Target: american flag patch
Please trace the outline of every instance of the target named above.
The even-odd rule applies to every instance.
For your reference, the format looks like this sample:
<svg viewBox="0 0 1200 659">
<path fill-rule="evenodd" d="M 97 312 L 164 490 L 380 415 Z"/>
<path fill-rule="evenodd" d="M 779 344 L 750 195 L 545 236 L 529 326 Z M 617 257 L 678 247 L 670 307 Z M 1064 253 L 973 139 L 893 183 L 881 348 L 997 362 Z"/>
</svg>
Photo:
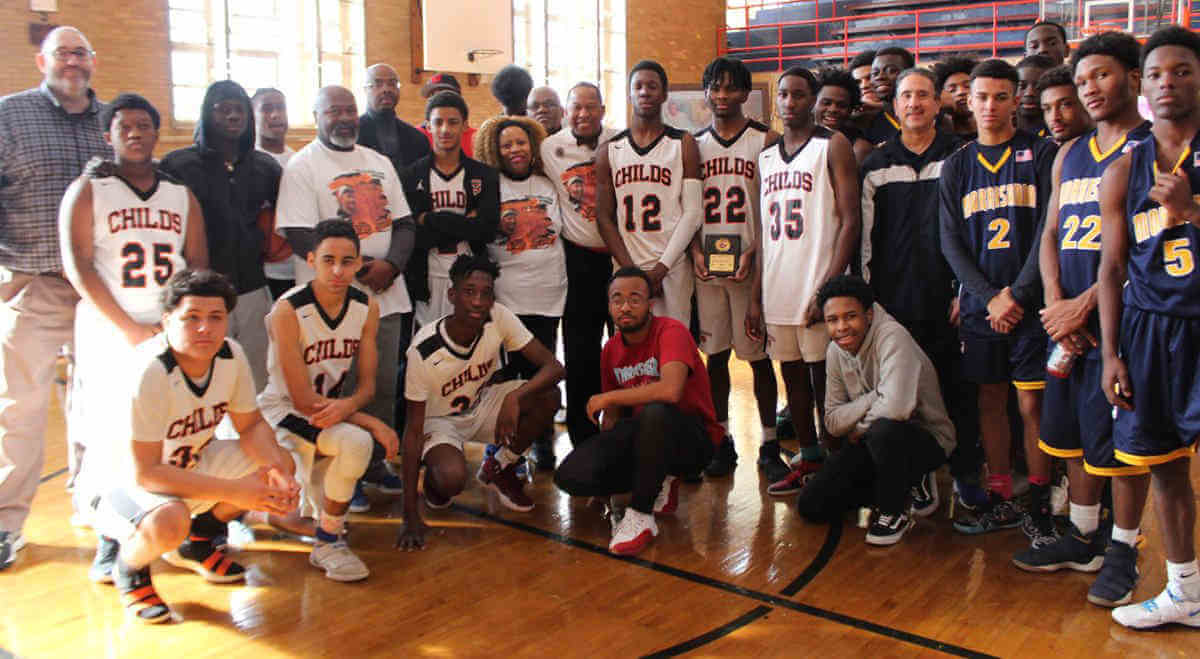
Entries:
<svg viewBox="0 0 1200 659">
<path fill-rule="evenodd" d="M 1015 157 L 1015 162 L 1028 162 L 1032 161 L 1033 157 L 1031 149 L 1021 149 L 1016 152 Z"/>
</svg>

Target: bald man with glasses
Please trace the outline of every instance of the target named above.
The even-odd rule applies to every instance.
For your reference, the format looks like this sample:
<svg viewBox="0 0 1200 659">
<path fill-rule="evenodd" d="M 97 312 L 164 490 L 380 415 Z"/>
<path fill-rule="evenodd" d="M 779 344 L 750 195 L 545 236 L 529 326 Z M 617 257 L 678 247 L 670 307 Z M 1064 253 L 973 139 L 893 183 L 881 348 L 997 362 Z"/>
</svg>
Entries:
<svg viewBox="0 0 1200 659">
<path fill-rule="evenodd" d="M 367 110 L 359 119 L 359 129 L 358 144 L 373 149 L 389 158 L 398 173 L 419 159 L 432 153 L 430 142 L 421 131 L 397 117 L 395 111 L 401 85 L 396 70 L 388 64 L 379 63 L 369 67 L 366 71 Z"/>
<path fill-rule="evenodd" d="M 81 173 L 91 157 L 114 158 L 97 119 L 102 106 L 89 84 L 96 65 L 95 53 L 86 36 L 74 27 L 58 27 L 48 34 L 34 60 L 44 77 L 40 86 L 0 98 L 0 181 L 0 570 L 9 566 L 25 543 L 21 533 L 38 485 L 44 460 L 44 437 L 57 357 L 64 346 L 72 344 L 75 309 L 80 297 L 63 275 L 57 219 L 58 207 L 69 184 Z"/>
</svg>

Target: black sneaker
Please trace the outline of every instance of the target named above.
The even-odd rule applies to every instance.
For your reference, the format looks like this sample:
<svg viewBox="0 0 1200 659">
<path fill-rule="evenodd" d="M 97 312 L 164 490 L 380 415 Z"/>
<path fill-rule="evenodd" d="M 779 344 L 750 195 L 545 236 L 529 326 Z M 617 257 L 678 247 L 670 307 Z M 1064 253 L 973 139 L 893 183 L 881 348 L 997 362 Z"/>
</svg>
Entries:
<svg viewBox="0 0 1200 659">
<path fill-rule="evenodd" d="M 149 565 L 135 571 L 118 559 L 113 569 L 114 583 L 120 593 L 122 602 L 128 615 L 136 621 L 146 624 L 155 624 L 167 621 L 171 615 L 170 610 L 158 595 L 151 581 Z"/>
<path fill-rule="evenodd" d="M 17 552 L 25 546 L 25 540 L 21 533 L 17 532 L 0 531 L 0 570 L 3 570 L 10 566 L 15 560 Z"/>
<path fill-rule="evenodd" d="M 917 484 L 913 485 L 910 491 L 912 502 L 912 511 L 914 515 L 921 517 L 927 517 L 935 513 L 939 504 L 939 500 L 935 472 L 927 472 Z"/>
<path fill-rule="evenodd" d="M 1095 581 L 1090 588 L 1087 597 L 1088 601 L 1096 605 L 1110 608 L 1124 605 L 1130 603 L 1139 577 L 1139 571 L 1137 567 L 1138 549 L 1119 541 L 1111 540 L 1104 556 L 1102 567 Z"/>
<path fill-rule="evenodd" d="M 956 519 L 953 525 L 956 531 L 970 535 L 981 534 L 1006 529 L 1015 528 L 1021 524 L 1022 513 L 1011 499 L 1003 499 L 992 491 L 989 495 L 989 502 L 972 513 L 964 514 L 962 519 Z"/>
<path fill-rule="evenodd" d="M 1104 563 L 1105 547 L 1104 537 L 1095 531 L 1090 535 L 1083 535 L 1072 523 L 1070 532 L 1041 547 L 1033 546 L 1014 555 L 1013 560 L 1014 564 L 1021 569 L 1033 572 L 1053 572 L 1065 568 L 1083 572 L 1098 572 Z"/>
<path fill-rule="evenodd" d="M 536 464 L 537 471 L 554 471 L 556 468 L 556 459 L 553 441 L 548 439 L 542 439 L 534 442 L 532 449 L 532 459 Z"/>
<path fill-rule="evenodd" d="M 114 583 L 113 571 L 120 549 L 119 543 L 114 539 L 101 535 L 93 562 L 89 569 L 88 576 L 90 580 L 96 583 Z"/>
<path fill-rule="evenodd" d="M 792 472 L 792 468 L 786 463 L 782 459 L 778 440 L 770 440 L 760 445 L 757 466 L 768 484 L 776 483 L 786 478 Z"/>
<path fill-rule="evenodd" d="M 727 476 L 733 472 L 736 467 L 738 458 L 732 437 L 727 433 L 717 448 L 711 461 L 706 467 L 704 471 L 707 476 L 711 478 L 718 478 Z"/>
<path fill-rule="evenodd" d="M 915 520 L 907 513 L 893 514 L 884 514 L 880 513 L 869 527 L 865 539 L 868 544 L 880 546 L 887 546 L 895 544 L 900 541 L 904 534 L 915 524 Z"/>
<path fill-rule="evenodd" d="M 1057 541 L 1059 535 L 1053 521 L 1050 498 L 1050 487 L 1046 485 L 1031 485 L 1029 492 L 1029 503 L 1027 509 L 1022 515 L 1021 524 L 1022 530 L 1031 541 L 1031 547 L 1035 549 L 1049 546 Z"/>
<path fill-rule="evenodd" d="M 791 411 L 789 407 L 786 407 L 777 413 L 776 424 L 778 439 L 795 439 L 795 429 L 793 424 Z"/>
<path fill-rule="evenodd" d="M 244 567 L 233 560 L 210 539 L 189 538 L 175 550 L 162 555 L 164 561 L 176 567 L 193 571 L 211 583 L 231 583 L 245 580 L 246 572 Z"/>
</svg>

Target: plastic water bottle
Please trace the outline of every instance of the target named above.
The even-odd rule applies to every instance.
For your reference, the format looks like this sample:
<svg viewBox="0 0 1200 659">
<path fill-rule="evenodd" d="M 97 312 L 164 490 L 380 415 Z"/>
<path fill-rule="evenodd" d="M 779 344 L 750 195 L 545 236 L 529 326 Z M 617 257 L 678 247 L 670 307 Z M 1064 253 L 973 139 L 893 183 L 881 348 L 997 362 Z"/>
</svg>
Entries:
<svg viewBox="0 0 1200 659">
<path fill-rule="evenodd" d="M 1069 376 L 1077 357 L 1075 353 L 1064 346 L 1062 342 L 1058 342 L 1048 357 L 1046 369 L 1049 374 L 1059 378 L 1065 378 Z"/>
</svg>

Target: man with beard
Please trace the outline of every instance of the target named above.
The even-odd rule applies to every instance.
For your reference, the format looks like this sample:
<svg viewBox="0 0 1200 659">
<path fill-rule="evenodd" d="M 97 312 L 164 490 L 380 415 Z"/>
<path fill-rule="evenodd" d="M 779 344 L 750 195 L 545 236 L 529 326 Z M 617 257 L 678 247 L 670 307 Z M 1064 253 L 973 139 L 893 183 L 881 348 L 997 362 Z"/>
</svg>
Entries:
<svg viewBox="0 0 1200 659">
<path fill-rule="evenodd" d="M 38 87 L 0 99 L 0 181 L 0 293 L 0 334 L 3 346 L 0 350 L 0 570 L 9 566 L 25 543 L 22 531 L 39 482 L 44 456 L 44 437 L 56 361 L 64 345 L 72 344 L 75 309 L 80 297 L 64 277 L 56 217 L 64 192 L 92 157 L 112 158 L 112 151 L 96 118 L 102 108 L 89 84 L 95 65 L 95 53 L 85 36 L 74 27 L 60 27 L 48 33 L 35 60 L 45 79 Z M 71 458 L 72 476 L 79 460 Z"/>
<path fill-rule="evenodd" d="M 546 174 L 554 184 L 563 203 L 563 239 L 567 271 L 567 298 L 562 321 L 563 349 L 567 367 L 566 383 L 566 424 L 570 441 L 576 446 L 597 432 L 597 427 L 587 418 L 586 405 L 589 398 L 599 392 L 600 376 L 599 348 L 608 318 L 605 291 L 612 269 L 611 257 L 596 225 L 596 200 L 597 178 L 595 162 L 597 149 L 618 132 L 602 125 L 605 109 L 600 89 L 592 83 L 577 83 L 566 95 L 567 129 L 550 136 L 542 142 L 541 153 Z M 543 451 L 535 444 L 535 454 Z M 543 456 L 536 456 L 541 465 Z"/>
<path fill-rule="evenodd" d="M 238 292 L 238 302 L 229 314 L 228 332 L 244 347 L 258 390 L 266 384 L 267 333 L 264 319 L 270 308 L 271 300 L 264 269 L 265 237 L 258 224 L 259 213 L 275 208 L 282 168 L 271 155 L 255 150 L 256 136 L 250 99 L 242 87 L 235 82 L 223 80 L 210 85 L 205 95 L 193 145 L 167 154 L 161 161 L 161 169 L 189 187 L 200 202 L 207 232 L 210 267 L 228 278 Z"/>
<path fill-rule="evenodd" d="M 281 182 L 277 225 L 293 247 L 297 284 L 307 284 L 315 275 L 306 258 L 312 249 L 312 231 L 321 220 L 339 217 L 339 211 L 344 211 L 343 198 L 352 193 L 354 201 L 348 218 L 358 233 L 364 265 L 357 275 L 357 284 L 372 291 L 379 306 L 378 351 L 374 399 L 362 410 L 391 428 L 395 426 L 395 405 L 402 338 L 409 333 L 412 307 L 402 274 L 413 250 L 414 234 L 412 215 L 402 184 L 389 159 L 371 149 L 357 144 L 358 114 L 354 96 L 344 87 L 328 86 L 319 91 L 313 113 L 318 136 L 294 156 Z M 381 464 L 382 452 L 377 450 L 366 480 L 384 494 L 400 494 L 401 482 Z M 359 490 L 351 504 L 351 512 L 363 512 L 370 504 Z M 351 370 L 344 389 L 353 392 L 358 376 L 357 368 Z"/>
<path fill-rule="evenodd" d="M 656 316 L 651 310 L 651 277 L 638 267 L 623 267 L 613 274 L 607 300 L 618 334 L 610 339 L 602 351 L 603 392 L 588 400 L 587 412 L 601 427 L 600 433 L 567 456 L 555 473 L 556 486 L 574 496 L 608 496 L 631 492 L 631 501 L 613 532 L 608 549 L 616 555 L 634 555 L 645 549 L 659 532 L 654 516 L 674 514 L 679 500 L 679 477 L 699 472 L 710 460 L 724 433 L 715 418 L 706 370 L 686 326 L 670 318 Z"/>
<path fill-rule="evenodd" d="M 382 62 L 366 68 L 367 111 L 359 118 L 358 144 L 371 148 L 389 158 L 398 173 L 417 160 L 431 153 L 430 141 L 419 130 L 396 116 L 395 109 L 398 99 L 400 84 L 398 75 L 393 67 Z"/>
<path fill-rule="evenodd" d="M 527 114 L 536 120 L 546 130 L 548 137 L 561 131 L 564 111 L 557 92 L 553 88 L 546 86 L 540 86 L 531 90 L 526 103 Z"/>
<path fill-rule="evenodd" d="M 1092 128 L 1092 122 L 1078 95 L 1071 68 L 1062 65 L 1046 71 L 1038 80 L 1035 89 L 1041 103 L 1043 118 L 1050 136 L 1061 146 Z"/>
</svg>

